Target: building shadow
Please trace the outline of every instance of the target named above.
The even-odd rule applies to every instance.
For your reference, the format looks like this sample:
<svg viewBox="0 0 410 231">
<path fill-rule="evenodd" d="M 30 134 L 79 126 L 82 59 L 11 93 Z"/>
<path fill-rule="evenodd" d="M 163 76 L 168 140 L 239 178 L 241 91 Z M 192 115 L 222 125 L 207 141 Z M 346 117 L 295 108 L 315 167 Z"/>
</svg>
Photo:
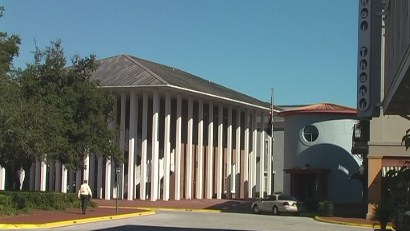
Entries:
<svg viewBox="0 0 410 231">
<path fill-rule="evenodd" d="M 206 208 L 207 209 L 216 210 L 220 210 L 221 212 L 234 213 L 252 213 L 251 205 L 254 200 L 250 199 L 234 199 L 236 200 L 232 200 L 226 201 L 222 203 L 213 205 Z"/>
</svg>

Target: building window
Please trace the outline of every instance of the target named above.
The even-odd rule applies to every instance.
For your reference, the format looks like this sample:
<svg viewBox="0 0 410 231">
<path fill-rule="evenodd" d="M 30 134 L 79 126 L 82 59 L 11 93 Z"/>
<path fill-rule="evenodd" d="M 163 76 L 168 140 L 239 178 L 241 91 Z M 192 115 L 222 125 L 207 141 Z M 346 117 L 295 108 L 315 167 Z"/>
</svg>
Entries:
<svg viewBox="0 0 410 231">
<path fill-rule="evenodd" d="M 308 142 L 313 142 L 318 138 L 319 132 L 319 131 L 316 126 L 311 125 L 309 125 L 305 127 L 303 131 L 303 135 L 304 139 Z"/>
</svg>

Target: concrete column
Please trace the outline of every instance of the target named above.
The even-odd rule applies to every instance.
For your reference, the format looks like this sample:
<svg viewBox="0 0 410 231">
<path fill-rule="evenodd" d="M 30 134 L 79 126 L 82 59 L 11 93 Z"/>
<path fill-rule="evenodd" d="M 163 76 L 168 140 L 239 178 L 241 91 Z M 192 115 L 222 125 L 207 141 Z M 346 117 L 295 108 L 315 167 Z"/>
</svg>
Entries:
<svg viewBox="0 0 410 231">
<path fill-rule="evenodd" d="M 223 144 L 223 132 L 224 128 L 223 123 L 223 105 L 219 103 L 218 110 L 218 149 L 217 170 L 217 199 L 222 199 L 223 189 L 223 177 L 224 179 L 223 172 L 223 153 L 224 149 Z"/>
<path fill-rule="evenodd" d="M 90 155 L 89 153 L 89 162 L 88 166 L 89 172 L 89 177 L 88 181 L 92 191 L 93 191 L 93 195 L 94 197 L 97 195 L 95 195 L 93 190 L 96 188 L 95 176 L 96 172 L 95 171 L 96 167 L 95 162 L 95 154 L 91 153 Z"/>
<path fill-rule="evenodd" d="M 169 200 L 170 192 L 170 174 L 171 168 L 170 170 L 171 162 L 171 141 L 170 137 L 171 125 L 171 98 L 169 94 L 170 93 L 166 93 L 165 100 L 165 115 L 164 136 L 164 169 L 163 194 L 163 198 L 164 202 Z"/>
<path fill-rule="evenodd" d="M 40 191 L 46 191 L 46 187 L 47 173 L 47 166 L 45 162 L 43 161 L 41 161 L 40 170 Z"/>
<path fill-rule="evenodd" d="M 113 177 L 115 172 L 116 171 L 113 172 L 112 170 L 114 166 L 112 165 L 114 164 L 112 160 L 108 159 L 106 159 L 105 164 L 105 183 L 104 198 L 105 200 L 109 200 L 111 199 L 112 189 L 113 184 L 114 186 L 114 181 L 115 177 Z M 114 129 L 115 127 L 116 121 L 116 117 L 114 117 L 112 121 L 108 121 L 108 126 L 110 130 Z M 114 111 L 115 113 L 116 111 L 116 106 L 117 104 L 115 102 Z M 114 140 L 111 141 L 114 142 Z"/>
<path fill-rule="evenodd" d="M 6 175 L 5 171 L 5 167 L 4 169 L 1 165 L 0 168 L 0 190 L 5 190 L 5 173 Z"/>
<path fill-rule="evenodd" d="M 197 154 L 198 158 L 197 163 L 198 163 L 197 167 L 196 178 L 196 198 L 198 199 L 202 199 L 203 195 L 203 181 L 204 171 L 203 164 L 204 166 L 203 157 L 203 101 L 200 99 L 198 103 L 198 141 Z"/>
<path fill-rule="evenodd" d="M 78 192 L 78 190 L 79 190 L 82 183 L 81 178 L 81 173 L 82 173 L 80 169 L 78 169 L 78 171 L 77 169 L 75 173 L 76 179 L 75 177 L 76 181 L 76 187 L 74 191 L 74 192 Z"/>
<path fill-rule="evenodd" d="M 256 164 L 258 149 L 257 150 L 258 142 L 258 135 L 256 117 L 256 113 L 255 110 L 252 114 L 252 151 L 251 160 L 250 160 L 252 168 L 251 169 L 251 192 L 252 198 L 255 198 L 256 196 L 256 177 L 257 179 L 256 172 Z"/>
<path fill-rule="evenodd" d="M 30 191 L 34 191 L 35 189 L 36 175 L 37 177 L 36 172 L 36 162 L 35 162 L 31 164 L 30 171 L 30 176 L 29 189 Z"/>
<path fill-rule="evenodd" d="M 130 94 L 130 106 L 129 125 L 128 156 L 128 179 L 127 200 L 133 200 L 134 191 L 135 187 L 134 180 L 134 170 L 135 162 L 134 164 L 135 158 L 134 160 L 135 154 L 136 132 L 136 110 L 137 112 L 136 103 L 136 96 L 135 91 L 131 91 Z"/>
<path fill-rule="evenodd" d="M 244 156 L 243 161 L 244 165 L 242 169 L 244 170 L 243 175 L 244 199 L 245 198 L 252 198 L 249 179 L 249 166 L 250 146 L 249 148 L 250 140 L 250 112 L 246 110 L 245 115 L 245 120 L 244 141 Z"/>
<path fill-rule="evenodd" d="M 188 98 L 188 133 L 187 132 L 188 137 L 187 141 L 186 168 L 186 173 L 185 184 L 186 186 L 185 191 L 186 199 L 192 199 L 192 185 L 193 165 L 193 100 L 191 96 L 189 97 Z"/>
<path fill-rule="evenodd" d="M 141 153 L 141 173 L 140 194 L 140 199 L 145 201 L 146 197 L 146 193 L 147 173 L 147 157 L 148 139 L 147 133 L 148 111 L 148 93 L 144 91 L 143 95 L 143 99 L 142 126 L 142 135 L 141 140 L 142 138 Z"/>
<path fill-rule="evenodd" d="M 111 185 L 112 179 L 112 161 L 108 159 L 106 160 L 105 173 L 105 188 L 104 199 L 106 200 L 110 200 L 112 191 L 111 193 L 112 183 Z"/>
<path fill-rule="evenodd" d="M 272 187 L 273 163 L 272 159 L 273 155 L 273 141 L 271 137 L 267 135 L 266 137 L 267 141 L 267 146 L 268 151 L 267 156 L 267 189 L 266 187 L 267 194 L 272 194 Z M 273 134 L 272 135 L 273 137 Z"/>
<path fill-rule="evenodd" d="M 260 133 L 259 148 L 260 146 L 259 153 L 259 157 L 260 155 L 259 162 L 259 168 L 257 168 L 259 171 L 259 185 L 258 185 L 261 199 L 264 195 L 265 189 L 265 145 L 265 133 L 262 129 Z M 264 125 L 264 114 L 262 113 L 260 114 L 261 118 L 261 128 L 262 128 L 266 127 Z"/>
<path fill-rule="evenodd" d="M 233 188 L 233 179 L 234 179 L 232 175 L 232 108 L 230 105 L 228 108 L 228 115 L 227 134 L 227 149 L 226 153 L 227 157 L 226 175 L 227 179 L 226 184 L 227 192 L 227 196 L 230 200 L 231 196 L 231 192 Z"/>
<path fill-rule="evenodd" d="M 68 171 L 65 166 L 65 165 L 62 164 L 61 167 L 62 182 L 61 183 L 61 192 L 63 193 L 67 193 L 68 177 Z"/>
<path fill-rule="evenodd" d="M 207 167 L 206 188 L 206 199 L 212 199 L 213 193 L 213 173 L 214 175 L 213 168 L 213 156 L 214 152 L 213 147 L 213 103 L 209 101 L 209 117 L 208 122 L 209 120 L 208 127 L 208 133 L 207 162 Z"/>
<path fill-rule="evenodd" d="M 138 124 L 139 119 L 138 116 L 139 106 L 138 99 L 138 95 L 136 95 L 135 100 L 136 101 L 135 104 L 136 111 L 135 118 L 135 130 L 134 149 L 134 168 L 133 166 L 134 174 L 134 182 L 133 180 L 134 186 L 133 185 L 134 190 L 133 198 L 136 199 L 137 199 L 137 192 L 136 187 L 139 183 L 140 185 L 141 171 L 141 167 L 140 163 L 137 163 L 138 151 L 137 151 L 139 146 L 141 146 L 141 139 L 138 139 L 138 133 L 139 129 Z"/>
<path fill-rule="evenodd" d="M 110 177 L 111 181 L 110 186 L 111 184 L 111 193 L 110 197 L 114 199 L 116 199 L 117 198 L 119 193 L 117 193 L 117 186 L 119 188 L 119 186 L 117 184 L 117 177 L 116 168 L 118 167 L 116 162 L 115 161 L 111 161 L 111 169 L 110 171 L 111 175 Z M 118 180 L 118 184 L 120 184 L 120 180 Z M 120 173 L 118 174 L 121 174 L 121 168 L 118 169 L 120 169 Z M 118 191 L 120 192 L 119 190 Z"/>
<path fill-rule="evenodd" d="M 48 177 L 48 186 L 46 186 L 46 191 L 54 191 L 55 179 L 55 163 L 53 164 L 54 163 L 50 164 L 51 165 L 47 167 L 47 164 L 46 166 L 46 170 L 47 168 L 49 172 Z"/>
<path fill-rule="evenodd" d="M 89 154 L 85 157 L 83 167 L 84 167 L 83 170 L 83 180 L 87 180 L 89 183 L 89 175 L 90 161 Z"/>
<path fill-rule="evenodd" d="M 36 160 L 35 167 L 35 191 L 40 191 L 40 180 L 41 176 L 39 175 L 41 175 L 40 170 L 41 169 L 40 166 L 40 161 L 38 160 Z"/>
<path fill-rule="evenodd" d="M 124 154 L 126 145 L 128 142 L 126 139 L 126 124 L 126 100 L 127 96 L 126 93 L 121 93 L 121 101 L 120 122 L 120 149 L 123 154 Z M 119 199 L 124 199 L 124 194 L 125 178 L 124 173 L 125 167 L 123 163 L 119 165 L 117 162 L 116 165 L 117 166 L 120 167 L 120 172 L 119 179 Z"/>
<path fill-rule="evenodd" d="M 151 180 L 151 201 L 155 201 L 158 199 L 159 195 L 159 112 L 160 102 L 159 95 L 157 91 L 154 91 L 153 96 L 153 104 L 152 127 L 152 149 Z"/>
<path fill-rule="evenodd" d="M 67 192 L 75 192 L 75 189 L 73 184 L 74 178 L 74 171 L 71 169 L 67 169 L 68 179 L 67 185 L 68 189 L 67 187 Z"/>
<path fill-rule="evenodd" d="M 176 138 L 175 159 L 175 200 L 180 200 L 181 196 L 180 194 L 181 188 L 181 155 L 182 129 L 182 100 L 181 95 L 177 95 L 177 107 L 176 134 Z"/>
<path fill-rule="evenodd" d="M 381 197 L 382 187 L 381 188 L 382 176 L 381 171 L 383 167 L 383 160 L 382 156 L 368 156 L 368 201 L 372 202 L 379 201 L 380 201 Z M 366 215 L 366 219 L 370 219 L 374 214 L 374 204 L 370 203 L 368 203 L 368 211 Z"/>
<path fill-rule="evenodd" d="M 125 149 L 125 127 L 126 109 L 126 93 L 122 92 L 124 93 L 121 93 L 120 104 L 121 105 L 120 110 L 120 139 L 119 146 L 121 151 L 124 151 Z"/>
<path fill-rule="evenodd" d="M 235 172 L 236 173 L 234 183 L 235 184 L 233 188 L 235 191 L 236 198 L 240 198 L 240 184 L 241 186 L 240 179 L 240 175 L 244 173 L 241 172 L 241 112 L 238 108 L 237 110 L 236 117 L 236 148 L 235 146 L 236 151 L 235 156 L 236 154 L 235 169 L 236 167 Z"/>
<path fill-rule="evenodd" d="M 97 159 L 97 197 L 98 199 L 102 199 L 103 197 L 103 183 L 102 185 L 103 179 L 103 157 L 101 156 L 100 155 Z"/>
<path fill-rule="evenodd" d="M 55 173 L 56 173 L 54 189 L 55 192 L 61 192 L 62 178 L 62 169 L 61 171 L 62 166 L 61 162 L 57 160 L 55 163 Z"/>
</svg>

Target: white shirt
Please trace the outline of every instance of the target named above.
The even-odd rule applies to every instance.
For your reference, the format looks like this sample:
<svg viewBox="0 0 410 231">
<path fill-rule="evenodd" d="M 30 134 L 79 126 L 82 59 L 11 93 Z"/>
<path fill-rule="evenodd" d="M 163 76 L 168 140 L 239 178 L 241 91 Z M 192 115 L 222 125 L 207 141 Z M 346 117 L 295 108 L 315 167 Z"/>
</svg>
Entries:
<svg viewBox="0 0 410 231">
<path fill-rule="evenodd" d="M 90 195 L 90 197 L 92 197 L 92 193 L 90 188 L 88 184 L 87 183 L 83 183 L 81 186 L 79 191 L 78 192 L 78 197 L 80 197 L 80 195 Z"/>
</svg>

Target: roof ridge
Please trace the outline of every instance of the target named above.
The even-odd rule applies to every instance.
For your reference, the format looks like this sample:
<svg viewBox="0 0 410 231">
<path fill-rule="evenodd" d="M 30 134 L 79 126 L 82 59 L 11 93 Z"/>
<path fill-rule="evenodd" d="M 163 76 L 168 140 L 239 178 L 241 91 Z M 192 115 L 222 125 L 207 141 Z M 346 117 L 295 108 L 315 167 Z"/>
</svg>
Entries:
<svg viewBox="0 0 410 231">
<path fill-rule="evenodd" d="M 164 84 L 169 84 L 169 83 L 157 74 L 150 69 L 145 66 L 140 62 L 133 57 L 129 55 L 122 55 L 126 58 L 132 62 L 136 64 L 149 73 L 154 77 L 158 79 L 158 80 Z"/>
</svg>

